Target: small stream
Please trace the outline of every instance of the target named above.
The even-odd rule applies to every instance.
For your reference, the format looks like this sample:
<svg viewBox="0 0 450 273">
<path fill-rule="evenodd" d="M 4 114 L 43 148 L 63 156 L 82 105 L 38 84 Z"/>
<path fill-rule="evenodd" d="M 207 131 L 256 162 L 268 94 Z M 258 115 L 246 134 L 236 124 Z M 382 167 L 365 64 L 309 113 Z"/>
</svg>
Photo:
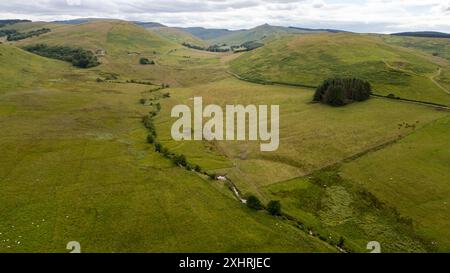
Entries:
<svg viewBox="0 0 450 273">
<path fill-rule="evenodd" d="M 216 178 L 218 179 L 217 180 L 225 182 L 230 189 L 239 200 L 241 203 L 246 204 L 247 202 L 247 200 L 242 197 L 242 195 L 236 186 L 230 179 L 225 176 L 220 176 Z"/>
</svg>

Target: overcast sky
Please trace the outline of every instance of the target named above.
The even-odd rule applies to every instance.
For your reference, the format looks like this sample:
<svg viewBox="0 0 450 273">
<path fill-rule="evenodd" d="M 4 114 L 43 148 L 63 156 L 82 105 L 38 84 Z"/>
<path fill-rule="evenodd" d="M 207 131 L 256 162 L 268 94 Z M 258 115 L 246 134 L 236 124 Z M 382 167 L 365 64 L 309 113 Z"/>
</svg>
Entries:
<svg viewBox="0 0 450 273">
<path fill-rule="evenodd" d="M 249 28 L 266 23 L 274 25 L 319 28 L 334 28 L 360 32 L 373 32 L 386 33 L 404 31 L 430 30 L 450 32 L 450 0 L 301 0 L 34 0 L 30 1 L 16 0 L 0 0 L 0 19 L 21 19 L 42 20 L 46 21 L 92 17 L 97 18 L 111 18 L 158 22 L 171 26 L 198 26 L 235 29 Z"/>
</svg>

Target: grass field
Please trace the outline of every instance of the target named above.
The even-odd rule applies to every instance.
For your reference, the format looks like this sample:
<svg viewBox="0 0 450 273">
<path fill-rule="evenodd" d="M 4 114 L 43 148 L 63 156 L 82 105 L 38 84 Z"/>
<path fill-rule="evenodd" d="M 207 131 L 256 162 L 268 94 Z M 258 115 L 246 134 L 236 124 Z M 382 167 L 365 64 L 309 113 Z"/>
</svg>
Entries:
<svg viewBox="0 0 450 273">
<path fill-rule="evenodd" d="M 343 177 L 348 178 L 362 185 L 383 202 L 398 209 L 401 214 L 413 219 L 416 227 L 420 234 L 432 241 L 440 251 L 446 252 L 450 251 L 449 220 L 448 215 L 450 200 L 450 188 L 448 175 L 450 166 L 450 138 L 448 131 L 450 120 L 448 116 L 433 122 L 422 128 L 415 133 L 407 137 L 395 145 L 344 165 L 342 169 Z"/>
<path fill-rule="evenodd" d="M 124 21 L 101 20 L 83 24 L 58 26 L 50 33 L 10 45 L 0 44 L 0 80 L 0 125 L 5 129 L 0 131 L 0 252 L 64 252 L 68 241 L 80 241 L 83 252 L 333 252 L 338 250 L 329 244 L 343 240 L 346 250 L 365 253 L 367 241 L 380 240 L 384 252 L 432 252 L 449 250 L 447 205 L 448 201 L 448 134 L 449 112 L 432 107 L 378 98 L 337 108 L 311 103 L 314 89 L 274 85 L 261 85 L 238 80 L 227 74 L 229 67 L 247 77 L 262 77 L 267 80 L 314 84 L 333 73 L 347 73 L 370 78 L 377 90 L 394 90 L 397 95 L 441 103 L 448 102 L 448 96 L 432 79 L 447 88 L 448 68 L 445 60 L 436 61 L 417 50 L 385 45 L 380 37 L 324 34 L 281 39 L 253 52 L 238 55 L 211 53 L 184 48 L 172 40 Z M 193 96 L 202 96 L 205 104 L 280 105 L 280 149 L 272 153 L 262 153 L 258 142 L 176 142 L 171 139 L 170 128 L 175 120 L 169 116 L 172 106 L 179 104 L 192 105 Z M 178 167 L 154 151 L 154 147 L 146 142 L 147 132 L 140 119 L 154 108 L 140 104 L 141 98 L 151 98 L 170 92 L 170 97 L 160 101 L 162 108 L 155 121 L 159 141 L 173 152 L 186 155 L 188 161 L 208 171 L 227 175 L 243 194 L 255 194 L 265 203 L 272 199 L 281 200 L 284 212 L 303 223 L 303 230 L 285 220 L 248 209 L 236 199 L 226 185 Z M 15 47 L 37 43 L 78 46 L 95 51 L 102 48 L 106 53 L 100 66 L 84 70 L 77 69 L 70 64 L 33 55 Z M 153 67 L 138 64 L 142 56 L 156 61 Z M 171 86 L 161 91 L 153 91 L 163 83 Z M 130 80 L 142 81 L 148 84 L 126 83 Z M 111 77 L 115 80 L 96 82 Z"/>
<path fill-rule="evenodd" d="M 408 49 L 387 45 L 380 37 L 374 36 L 354 34 L 319 34 L 288 37 L 273 42 L 264 47 L 245 54 L 231 63 L 231 67 L 234 72 L 246 78 L 288 83 L 317 86 L 325 79 L 332 77 L 357 77 L 370 81 L 374 87 L 374 92 L 385 95 L 392 93 L 401 97 L 450 105 L 450 98 L 447 93 L 429 79 L 435 76 L 439 67 L 449 68 L 448 62 L 435 63 L 432 58 Z"/>
<path fill-rule="evenodd" d="M 366 151 L 381 149 L 403 138 L 421 131 L 433 120 L 448 117 L 448 113 L 437 111 L 431 108 L 379 99 L 373 99 L 365 103 L 351 105 L 347 108 L 338 109 L 316 104 L 310 104 L 312 90 L 277 86 L 265 86 L 229 79 L 222 81 L 191 88 L 175 89 L 172 98 L 163 102 L 163 110 L 157 124 L 158 131 L 163 133 L 159 137 L 165 145 L 175 152 L 185 154 L 192 162 L 212 171 L 227 175 L 243 193 L 256 194 L 266 202 L 272 199 L 281 200 L 286 212 L 300 220 L 322 236 L 329 234 L 335 241 L 344 236 L 348 247 L 356 251 L 364 251 L 367 242 L 374 239 L 383 242 L 385 252 L 412 252 L 433 251 L 437 250 L 430 240 L 425 240 L 410 222 L 409 218 L 395 211 L 396 206 L 385 206 L 377 207 L 381 201 L 366 194 L 366 189 L 355 184 L 351 178 L 339 177 L 339 169 L 321 173 L 316 171 L 328 166 L 336 166 Z M 193 96 L 202 96 L 205 105 L 213 103 L 221 105 L 239 103 L 244 105 L 251 104 L 280 104 L 280 149 L 272 153 L 263 153 L 259 151 L 259 143 L 241 142 L 174 142 L 169 135 L 170 127 L 174 120 L 170 118 L 169 110 L 177 103 L 191 105 Z M 225 155 L 232 167 L 220 168 L 223 162 L 221 155 Z M 317 182 L 316 176 L 326 178 Z M 416 175 L 423 173 L 418 167 Z M 444 162 L 439 156 L 435 161 Z M 303 197 L 309 200 L 302 204 Z M 424 151 L 419 151 L 424 155 L 430 155 Z M 355 168 L 361 168 L 360 164 L 355 164 Z M 449 165 L 442 170 L 449 171 Z M 359 171 L 365 174 L 365 168 Z"/>
<path fill-rule="evenodd" d="M 0 220 L 0 252 L 66 252 L 65 247 L 68 241 L 76 240 L 80 242 L 84 252 L 198 252 L 301 251 L 335 251 L 333 248 L 297 229 L 268 215 L 249 210 L 231 198 L 229 193 L 219 185 L 177 167 L 154 152 L 152 147 L 145 143 L 146 131 L 141 122 L 141 117 L 148 111 L 147 107 L 140 105 L 139 100 L 151 86 L 131 84 L 95 83 L 96 70 L 82 71 L 92 75 L 82 82 L 77 76 L 78 70 L 62 62 L 32 58 L 20 50 L 8 47 L 8 57 L 20 62 L 22 54 L 35 69 L 24 73 L 34 81 L 0 95 L 0 123 L 4 129 L 0 134 L 1 150 L 0 169 L 1 199 Z M 45 77 L 46 69 L 39 66 L 41 62 L 60 65 L 68 72 L 56 81 L 50 81 Z M 7 80 L 1 73 L 2 83 Z M 1 45 L 2 52 L 6 46 Z"/>
</svg>

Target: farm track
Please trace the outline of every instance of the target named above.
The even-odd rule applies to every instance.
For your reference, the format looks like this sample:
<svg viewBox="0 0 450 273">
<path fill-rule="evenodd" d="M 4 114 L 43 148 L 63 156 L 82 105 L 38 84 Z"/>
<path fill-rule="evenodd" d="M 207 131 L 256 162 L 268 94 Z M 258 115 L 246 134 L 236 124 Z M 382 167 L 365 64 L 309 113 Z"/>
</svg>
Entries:
<svg viewBox="0 0 450 273">
<path fill-rule="evenodd" d="M 433 76 L 429 76 L 431 77 L 429 79 L 436 85 L 445 92 L 449 95 L 450 95 L 450 91 L 449 91 L 439 83 L 436 80 L 436 78 L 440 76 L 442 72 L 442 68 L 439 68 L 437 74 Z"/>
</svg>

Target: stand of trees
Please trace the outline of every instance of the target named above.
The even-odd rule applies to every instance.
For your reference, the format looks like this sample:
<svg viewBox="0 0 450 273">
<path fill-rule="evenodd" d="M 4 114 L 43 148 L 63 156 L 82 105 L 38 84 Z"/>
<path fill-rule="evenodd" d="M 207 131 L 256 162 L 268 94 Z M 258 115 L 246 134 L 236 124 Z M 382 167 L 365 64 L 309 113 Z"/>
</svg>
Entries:
<svg viewBox="0 0 450 273">
<path fill-rule="evenodd" d="M 222 48 L 222 46 L 218 45 L 214 45 L 207 47 L 207 48 L 195 45 L 194 45 L 184 42 L 182 45 L 186 47 L 198 50 L 213 52 L 228 52 L 231 50 L 228 48 Z"/>
<path fill-rule="evenodd" d="M 7 29 L 3 30 L 0 30 L 0 37 L 2 37 L 12 35 L 17 33 L 17 31 L 12 29 Z"/>
<path fill-rule="evenodd" d="M 24 49 L 32 53 L 42 56 L 55 59 L 61 60 L 72 63 L 75 67 L 86 68 L 94 67 L 100 64 L 97 58 L 92 51 L 85 50 L 81 48 L 73 48 L 65 46 L 51 46 L 44 44 L 33 45 L 24 47 Z"/>
<path fill-rule="evenodd" d="M 14 19 L 10 20 L 0 20 L 0 27 L 3 27 L 7 25 L 12 25 L 17 23 L 32 22 L 29 20 L 23 20 Z"/>
<path fill-rule="evenodd" d="M 226 44 L 220 45 L 212 45 L 208 47 L 204 47 L 190 44 L 185 42 L 182 45 L 186 47 L 198 50 L 213 52 L 225 52 L 236 51 L 234 52 L 250 51 L 260 47 L 264 46 L 264 44 L 254 41 L 250 41 L 237 46 L 225 47 L 227 46 Z"/>
<path fill-rule="evenodd" d="M 370 96 L 372 93 L 372 88 L 369 82 L 362 80 L 354 78 L 336 78 L 332 79 L 324 80 L 323 84 L 318 87 L 314 96 L 314 101 L 323 103 L 328 104 L 334 106 L 343 106 L 347 104 L 351 103 L 355 101 L 364 101 L 370 98 Z"/>
<path fill-rule="evenodd" d="M 20 32 L 16 32 L 8 35 L 7 40 L 10 41 L 16 41 L 26 39 L 34 36 L 38 36 L 49 32 L 52 31 L 48 28 L 44 28 L 36 30 L 22 33 Z"/>
</svg>

